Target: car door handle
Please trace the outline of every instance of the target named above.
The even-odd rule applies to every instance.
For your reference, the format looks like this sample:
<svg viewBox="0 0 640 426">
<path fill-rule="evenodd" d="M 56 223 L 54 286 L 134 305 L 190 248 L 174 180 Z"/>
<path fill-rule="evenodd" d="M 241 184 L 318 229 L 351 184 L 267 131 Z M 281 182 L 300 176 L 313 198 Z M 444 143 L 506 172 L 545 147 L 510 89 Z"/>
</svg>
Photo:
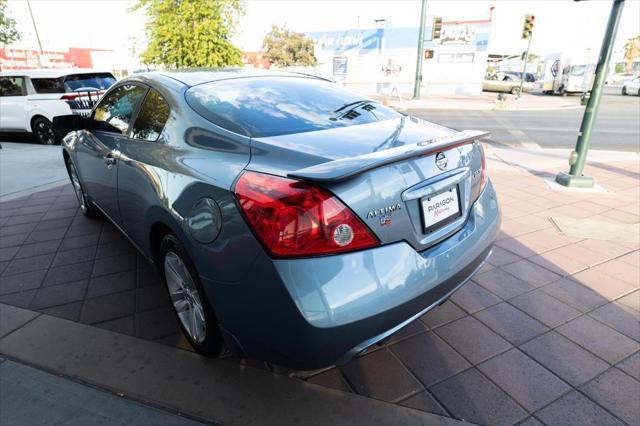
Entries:
<svg viewBox="0 0 640 426">
<path fill-rule="evenodd" d="M 114 151 L 108 153 L 104 158 L 105 162 L 108 167 L 110 167 L 116 164 L 118 156 L 119 156 L 119 151 L 114 150 Z"/>
</svg>

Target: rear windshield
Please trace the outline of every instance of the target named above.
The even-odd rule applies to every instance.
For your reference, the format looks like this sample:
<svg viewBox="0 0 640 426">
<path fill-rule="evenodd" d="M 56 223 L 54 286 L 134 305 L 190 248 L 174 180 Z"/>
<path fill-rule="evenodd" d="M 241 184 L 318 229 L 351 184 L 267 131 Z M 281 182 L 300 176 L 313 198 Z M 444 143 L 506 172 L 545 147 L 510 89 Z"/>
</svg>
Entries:
<svg viewBox="0 0 640 426">
<path fill-rule="evenodd" d="M 32 78 L 31 81 L 34 88 L 37 93 L 59 93 L 72 92 L 80 90 L 103 90 L 107 89 L 117 81 L 111 73 L 84 73 L 82 74 L 74 74 L 57 78 Z"/>
<path fill-rule="evenodd" d="M 233 79 L 211 82 L 193 87 L 186 92 L 187 103 L 197 112 L 211 122 L 233 132 L 252 137 L 264 137 L 306 132 L 361 124 L 397 118 L 400 114 L 382 105 L 341 88 L 335 84 L 317 79 L 290 77 L 259 77 Z"/>
</svg>

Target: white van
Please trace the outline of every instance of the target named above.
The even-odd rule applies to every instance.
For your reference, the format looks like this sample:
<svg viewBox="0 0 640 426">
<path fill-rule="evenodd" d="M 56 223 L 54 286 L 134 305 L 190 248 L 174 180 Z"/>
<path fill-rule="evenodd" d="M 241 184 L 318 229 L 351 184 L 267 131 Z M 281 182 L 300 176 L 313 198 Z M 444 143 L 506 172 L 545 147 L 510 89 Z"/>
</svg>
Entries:
<svg viewBox="0 0 640 426">
<path fill-rule="evenodd" d="M 548 55 L 545 59 L 542 81 L 542 91 L 546 94 L 558 94 L 565 95 L 575 93 L 589 92 L 593 86 L 596 64 L 589 61 L 586 54 L 569 57 L 559 53 Z"/>
<path fill-rule="evenodd" d="M 117 79 L 109 72 L 86 69 L 43 69 L 41 70 L 21 70 L 0 72 L 0 132 L 31 132 L 38 142 L 45 144 L 55 144 L 58 139 L 52 125 L 53 117 L 72 114 L 88 115 L 98 99 Z"/>
</svg>

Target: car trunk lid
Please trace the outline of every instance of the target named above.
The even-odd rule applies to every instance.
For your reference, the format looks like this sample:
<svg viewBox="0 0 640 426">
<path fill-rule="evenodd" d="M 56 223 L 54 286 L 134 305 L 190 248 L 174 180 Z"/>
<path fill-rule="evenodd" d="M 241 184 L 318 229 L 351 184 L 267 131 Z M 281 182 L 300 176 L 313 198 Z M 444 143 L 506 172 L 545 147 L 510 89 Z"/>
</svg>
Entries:
<svg viewBox="0 0 640 426">
<path fill-rule="evenodd" d="M 397 120 L 388 120 L 364 125 L 252 140 L 252 159 L 247 169 L 308 181 L 327 188 L 353 210 L 384 244 L 405 240 L 418 250 L 422 250 L 451 235 L 465 223 L 469 209 L 479 192 L 483 162 L 479 140 L 488 136 L 487 132 L 473 131 L 458 132 L 412 117 L 404 117 Z"/>
</svg>

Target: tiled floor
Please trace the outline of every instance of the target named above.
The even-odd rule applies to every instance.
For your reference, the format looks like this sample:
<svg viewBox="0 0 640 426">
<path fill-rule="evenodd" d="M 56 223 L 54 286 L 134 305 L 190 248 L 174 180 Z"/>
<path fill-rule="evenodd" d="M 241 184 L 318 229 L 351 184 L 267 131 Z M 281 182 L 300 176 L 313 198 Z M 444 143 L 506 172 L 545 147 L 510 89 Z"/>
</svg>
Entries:
<svg viewBox="0 0 640 426">
<path fill-rule="evenodd" d="M 483 424 L 608 424 L 637 424 L 640 414 L 640 244 L 582 239 L 561 234 L 548 218 L 553 215 L 621 223 L 638 223 L 640 212 L 640 176 L 637 162 L 623 163 L 591 166 L 588 171 L 608 192 L 604 194 L 554 192 L 536 175 L 514 168 L 496 167 L 491 175 L 503 207 L 503 229 L 489 263 L 449 301 L 347 365 L 323 371 L 308 378 L 309 382 Z M 111 224 L 98 220 L 88 220 L 79 214 L 71 188 L 66 186 L 0 204 L 0 301 L 163 343 L 186 347 L 158 276 Z M 251 361 L 255 365 L 285 374 L 288 370 Z M 490 159 L 489 167 L 499 165 L 496 159 Z"/>
</svg>

